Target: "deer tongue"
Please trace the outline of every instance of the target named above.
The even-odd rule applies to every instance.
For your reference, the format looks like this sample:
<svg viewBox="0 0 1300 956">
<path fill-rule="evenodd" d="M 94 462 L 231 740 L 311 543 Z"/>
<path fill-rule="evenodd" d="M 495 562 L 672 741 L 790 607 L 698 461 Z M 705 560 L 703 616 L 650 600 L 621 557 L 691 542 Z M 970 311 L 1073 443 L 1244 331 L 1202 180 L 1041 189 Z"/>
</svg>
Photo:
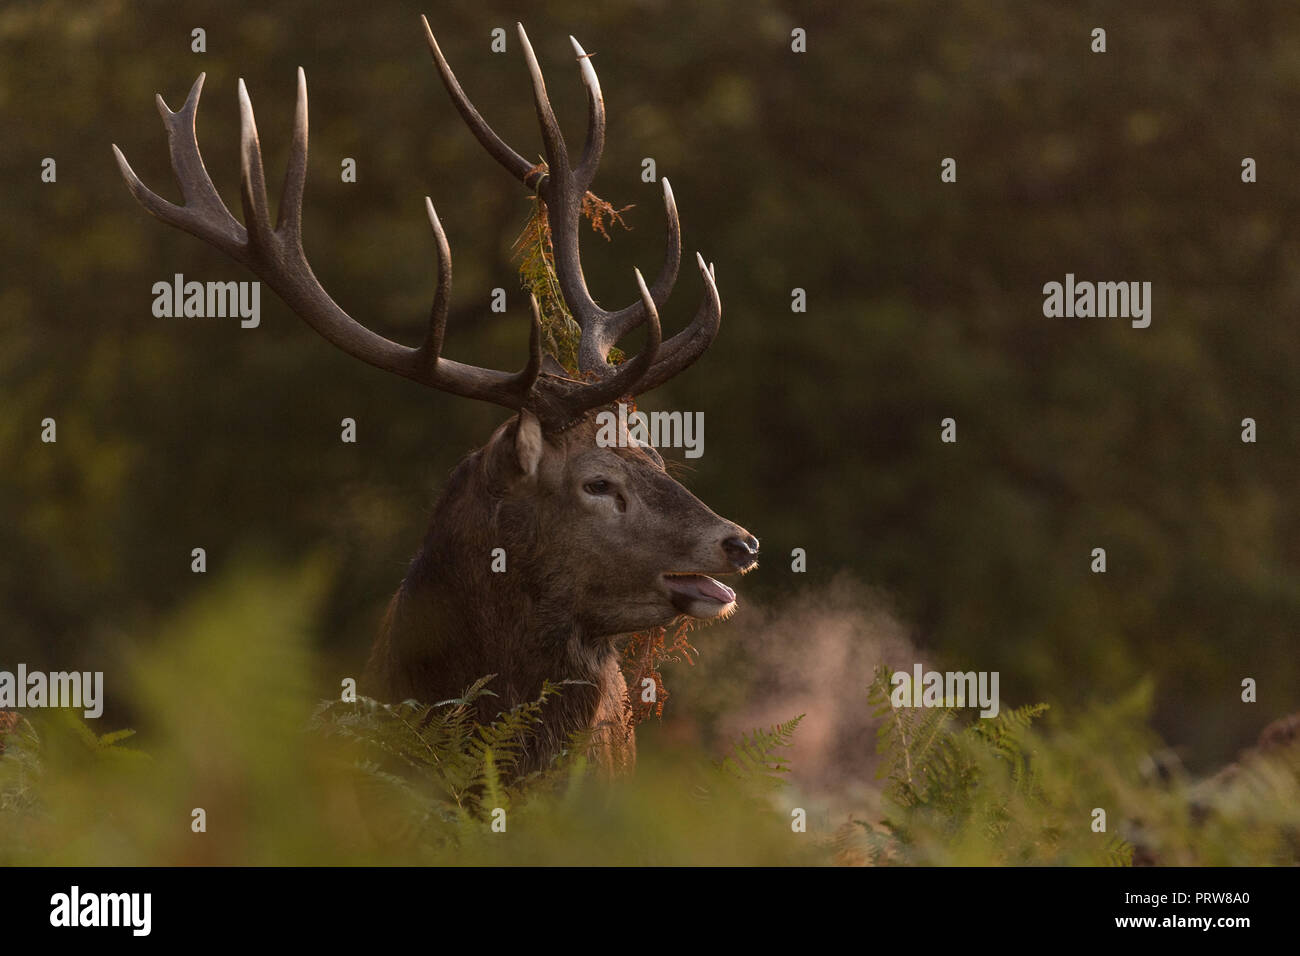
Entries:
<svg viewBox="0 0 1300 956">
<path fill-rule="evenodd" d="M 674 594 L 692 600 L 705 600 L 727 605 L 734 601 L 736 596 L 733 590 L 712 578 L 702 574 L 674 574 L 664 576 L 664 583 Z"/>
</svg>

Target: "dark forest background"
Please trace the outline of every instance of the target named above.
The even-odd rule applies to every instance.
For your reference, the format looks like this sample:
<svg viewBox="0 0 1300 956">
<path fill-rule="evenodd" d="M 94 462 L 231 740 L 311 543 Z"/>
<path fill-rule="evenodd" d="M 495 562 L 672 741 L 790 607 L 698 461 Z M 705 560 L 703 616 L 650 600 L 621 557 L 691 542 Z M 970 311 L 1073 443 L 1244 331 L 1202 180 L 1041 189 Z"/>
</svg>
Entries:
<svg viewBox="0 0 1300 956">
<path fill-rule="evenodd" d="M 211 576 L 325 559 L 331 582 L 316 619 L 321 697 L 358 669 L 447 473 L 504 415 L 388 376 L 336 352 L 264 290 L 262 325 L 152 317 L 153 282 L 252 278 L 201 242 L 153 221 L 127 194 L 109 150 L 116 142 L 152 189 L 176 199 L 154 92 L 176 109 L 200 70 L 208 73 L 198 128 L 207 168 L 229 205 L 239 211 L 235 79 L 245 77 L 256 108 L 273 203 L 284 171 L 297 65 L 307 71 L 312 145 L 303 234 L 316 273 L 353 316 L 408 344 L 420 339 L 434 283 L 423 195 L 431 195 L 448 233 L 457 270 L 446 355 L 492 367 L 517 368 L 526 350 L 526 311 L 510 249 L 530 210 L 528 194 L 483 154 L 452 108 L 423 43 L 417 15 L 425 12 L 465 89 L 499 133 L 529 157 L 542 148 L 513 21 L 525 21 L 571 146 L 580 145 L 586 109 L 567 34 L 594 53 L 609 113 L 608 144 L 594 190 L 627 212 L 630 231 L 583 244 L 588 283 L 607 306 L 632 300 L 631 267 L 657 270 L 663 236 L 660 185 L 640 182 L 644 156 L 674 183 L 688 258 L 664 321 L 671 332 L 692 315 L 701 290 L 693 250 L 715 261 L 724 308 L 721 336 L 695 368 L 647 398 L 642 407 L 705 411 L 705 452 L 684 479 L 703 500 L 760 535 L 767 560 L 740 588 L 746 606 L 795 606 L 844 579 L 873 590 L 930 663 L 1001 672 L 1003 700 L 1083 704 L 1155 679 L 1155 728 L 1196 767 L 1220 764 L 1275 717 L 1300 708 L 1300 505 L 1296 504 L 1300 338 L 1300 8 L 1286 2 L 1187 3 L 603 3 L 151 3 L 7 1 L 0 10 L 0 401 L 0 665 L 109 670 L 126 648 L 148 648 L 158 620 L 204 591 Z M 1044 319 L 1041 286 L 1070 272 L 1089 280 L 1150 280 L 1154 286 L 1151 328 L 1113 319 Z M 699 633 L 702 657 L 668 715 L 705 736 L 722 659 L 744 659 L 745 610 L 731 623 Z M 131 701 L 110 698 L 106 725 L 130 724 Z M 207 548 L 209 577 L 190 573 L 190 548 Z M 1240 680 L 1260 681 L 1260 704 L 1241 705 Z M 792 627 L 787 655 L 819 653 Z M 1107 548 L 1108 574 L 1090 573 L 1091 548 Z M 939 442 L 940 419 L 957 419 L 958 444 Z M 359 442 L 339 442 L 341 418 L 358 420 Z M 490 53 L 490 30 L 507 27 L 508 52 Z M 808 550 L 808 574 L 788 570 L 793 547 Z M 487 309 L 496 286 L 511 296 L 504 316 Z M 340 182 L 341 158 L 357 159 L 358 183 Z M 940 183 L 942 158 L 958 159 L 958 182 Z M 40 443 L 44 417 L 58 420 L 58 444 Z M 57 184 L 39 181 L 43 157 L 57 159 Z M 1108 53 L 1091 53 L 1089 32 L 1107 29 Z M 807 30 L 808 53 L 790 52 L 792 28 Z M 1258 161 L 1259 182 L 1240 182 L 1245 156 Z M 192 28 L 207 30 L 207 53 L 190 52 Z M 1258 420 L 1258 443 L 1239 440 L 1246 416 Z M 793 287 L 807 290 L 807 313 L 790 312 Z"/>
</svg>

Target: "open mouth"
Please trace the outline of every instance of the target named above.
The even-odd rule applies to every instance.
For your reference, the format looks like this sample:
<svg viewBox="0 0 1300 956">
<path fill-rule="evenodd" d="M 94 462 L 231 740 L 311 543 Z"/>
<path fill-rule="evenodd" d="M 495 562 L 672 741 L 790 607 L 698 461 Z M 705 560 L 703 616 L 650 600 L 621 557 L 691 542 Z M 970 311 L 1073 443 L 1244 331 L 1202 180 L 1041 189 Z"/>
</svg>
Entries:
<svg viewBox="0 0 1300 956">
<path fill-rule="evenodd" d="M 699 618 L 712 618 L 720 616 L 735 605 L 736 594 L 732 589 L 711 577 L 697 573 L 663 573 L 661 577 L 673 605 L 680 613 Z"/>
</svg>

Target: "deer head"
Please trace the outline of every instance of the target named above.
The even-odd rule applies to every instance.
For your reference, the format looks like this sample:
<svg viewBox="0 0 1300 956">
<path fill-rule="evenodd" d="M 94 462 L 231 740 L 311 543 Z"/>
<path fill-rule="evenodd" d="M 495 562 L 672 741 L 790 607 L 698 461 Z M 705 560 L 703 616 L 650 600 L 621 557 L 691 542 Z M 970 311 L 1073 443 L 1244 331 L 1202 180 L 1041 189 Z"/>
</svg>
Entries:
<svg viewBox="0 0 1300 956">
<path fill-rule="evenodd" d="M 758 542 L 742 528 L 718 516 L 666 473 L 660 454 L 650 446 L 602 447 L 595 442 L 596 425 L 588 420 L 557 434 L 547 434 L 527 411 L 497 431 L 483 453 L 488 498 L 496 503 L 498 522 L 512 546 L 508 549 L 536 603 L 561 607 L 583 633 L 597 637 L 633 632 L 667 624 L 681 614 L 706 619 L 725 617 L 735 609 L 735 592 L 710 576 L 748 572 L 756 563 Z"/>
<path fill-rule="evenodd" d="M 150 214 L 215 246 L 259 276 L 314 330 L 350 356 L 433 388 L 502 406 L 516 413 L 457 472 L 390 614 L 389 632 L 380 641 L 390 651 L 389 670 L 428 673 L 428 679 L 392 679 L 416 691 L 453 693 L 489 670 L 506 671 L 506 684 L 527 685 L 522 658 L 559 642 L 550 677 L 566 677 L 565 667 L 606 673 L 605 648 L 613 635 L 665 624 L 681 614 L 710 619 L 731 613 L 736 595 L 711 575 L 747 571 L 755 565 L 759 542 L 743 529 L 717 516 L 666 473 L 660 455 L 650 447 L 599 447 L 592 412 L 655 388 L 694 362 L 719 332 L 721 309 L 713 267 L 696 255 L 704 287 L 703 300 L 687 328 L 662 341 L 659 313 L 677 278 L 681 249 L 679 220 L 670 184 L 663 180 L 668 246 L 657 278 L 649 286 L 636 270 L 638 301 L 612 312 L 596 304 L 586 285 L 579 254 L 579 223 L 605 140 L 605 110 L 596 71 L 580 45 L 571 38 L 588 96 L 589 130 L 581 156 L 573 163 L 551 107 L 538 63 L 521 25 L 517 30 L 530 73 L 546 161 L 535 166 L 507 145 L 469 102 L 422 17 L 426 41 L 454 105 L 485 150 L 544 203 L 562 299 L 581 329 L 576 376 L 543 355 L 539 306 L 533 298 L 529 360 L 514 374 L 462 364 L 442 356 L 451 282 L 451 251 L 431 200 L 425 199 L 436 255 L 437 285 L 425 340 L 414 349 L 391 341 L 351 318 L 322 288 L 305 257 L 301 240 L 301 206 L 307 166 L 307 100 L 305 74 L 299 69 L 296 113 L 288 168 L 277 223 L 272 227 L 254 113 L 242 78 L 240 82 L 242 225 L 220 200 L 199 154 L 194 121 L 205 75 L 200 74 L 181 109 L 174 112 L 157 98 L 184 204 L 169 203 L 144 186 L 115 145 L 114 154 L 131 193 Z M 468 648 L 443 655 L 429 631 L 450 617 Z M 647 331 L 642 351 L 618 365 L 609 363 L 610 349 L 640 326 Z M 502 544 L 514 560 L 512 574 L 487 574 L 487 554 Z"/>
</svg>

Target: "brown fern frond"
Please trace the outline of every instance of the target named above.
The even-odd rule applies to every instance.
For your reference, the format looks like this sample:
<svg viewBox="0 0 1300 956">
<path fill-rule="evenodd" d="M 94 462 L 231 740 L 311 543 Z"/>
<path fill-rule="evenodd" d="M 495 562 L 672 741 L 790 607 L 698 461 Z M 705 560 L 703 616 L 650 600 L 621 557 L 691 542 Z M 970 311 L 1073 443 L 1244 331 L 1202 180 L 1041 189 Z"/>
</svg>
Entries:
<svg viewBox="0 0 1300 956">
<path fill-rule="evenodd" d="M 589 191 L 582 197 L 581 212 L 591 223 L 593 231 L 603 236 L 608 241 L 612 241 L 605 224 L 619 224 L 626 232 L 631 230 L 622 217 L 622 213 L 634 208 L 634 203 L 617 209 L 609 202 L 598 197 L 593 193 Z"/>
<path fill-rule="evenodd" d="M 535 205 L 525 225 L 513 244 L 512 256 L 517 261 L 522 288 L 537 299 L 541 316 L 545 349 L 572 375 L 578 376 L 578 346 L 581 339 L 581 330 L 564 299 L 556 276 L 552 238 L 545 203 L 539 194 L 530 199 Z M 588 191 L 582 200 L 581 211 L 591 224 L 593 230 L 610 242 L 608 226 L 616 223 L 629 230 L 621 214 L 634 207 L 630 205 L 618 208 Z M 608 358 L 612 365 L 620 364 L 626 357 L 621 350 L 612 347 Z M 530 175 L 546 172 L 546 163 L 540 163 L 530 169 Z"/>
<path fill-rule="evenodd" d="M 0 711 L 0 754 L 5 753 L 5 737 L 9 733 L 16 727 L 20 719 L 20 714 L 15 711 Z"/>
<path fill-rule="evenodd" d="M 635 634 L 624 649 L 621 665 L 628 688 L 629 724 L 634 726 L 650 716 L 662 717 L 664 704 L 669 695 L 660 669 L 664 664 L 685 662 L 692 667 L 699 652 L 690 642 L 687 636 L 696 623 L 688 618 L 682 621 L 669 641 L 665 627 L 659 627 Z M 653 680 L 655 687 L 654 702 L 642 701 L 641 690 L 645 679 Z"/>
</svg>

